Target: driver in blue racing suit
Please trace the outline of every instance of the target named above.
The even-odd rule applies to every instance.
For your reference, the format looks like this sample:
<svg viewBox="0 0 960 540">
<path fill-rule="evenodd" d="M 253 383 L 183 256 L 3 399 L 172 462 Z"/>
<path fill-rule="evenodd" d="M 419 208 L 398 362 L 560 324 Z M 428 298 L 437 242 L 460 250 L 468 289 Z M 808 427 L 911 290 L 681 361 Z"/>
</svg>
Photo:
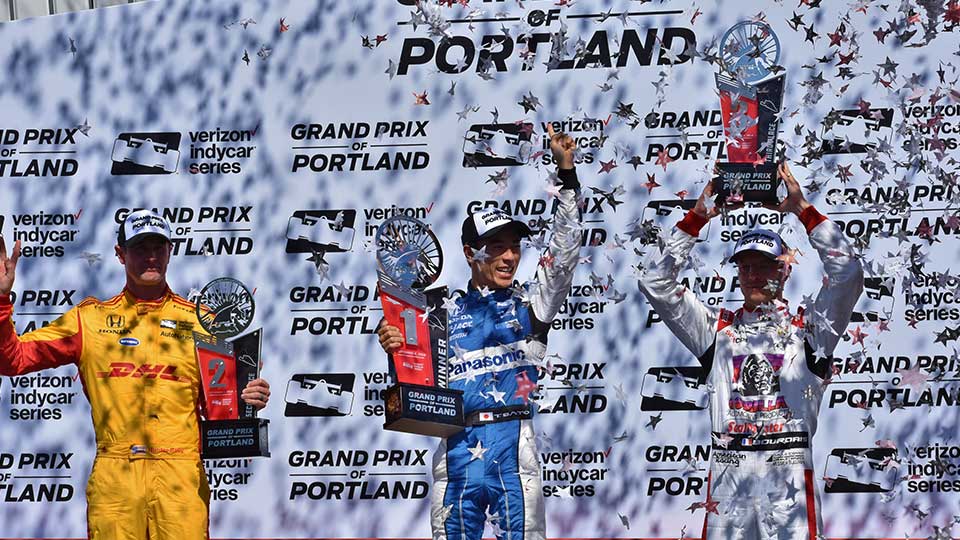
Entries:
<svg viewBox="0 0 960 540">
<path fill-rule="evenodd" d="M 442 441 L 434 457 L 431 526 L 434 539 L 480 540 L 489 515 L 496 537 L 517 540 L 545 539 L 545 517 L 530 395 L 536 388 L 539 366 L 543 363 L 549 326 L 569 293 L 582 239 L 578 201 L 579 184 L 574 169 L 574 140 L 548 126 L 551 148 L 561 182 L 549 246 L 539 262 L 534 280 L 520 287 L 513 279 L 520 260 L 520 240 L 532 234 L 528 226 L 498 209 L 477 211 L 465 218 L 460 239 L 472 273 L 468 289 L 455 300 L 457 309 L 449 313 L 449 387 L 464 391 L 465 430 Z M 381 346 L 389 353 L 400 348 L 403 339 L 399 328 L 384 324 L 377 328 Z"/>
</svg>

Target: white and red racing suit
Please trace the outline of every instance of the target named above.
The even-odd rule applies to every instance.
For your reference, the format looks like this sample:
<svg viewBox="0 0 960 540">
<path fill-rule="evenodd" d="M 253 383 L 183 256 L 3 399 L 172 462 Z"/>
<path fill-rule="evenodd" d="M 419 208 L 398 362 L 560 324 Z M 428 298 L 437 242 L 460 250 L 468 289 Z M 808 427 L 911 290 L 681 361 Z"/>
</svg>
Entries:
<svg viewBox="0 0 960 540">
<path fill-rule="evenodd" d="M 653 247 L 638 286 L 670 330 L 701 362 L 710 398 L 712 445 L 704 537 L 708 539 L 770 538 L 815 540 L 822 528 L 818 493 L 815 487 L 811 447 L 831 355 L 849 321 L 853 309 L 863 289 L 863 268 L 837 226 L 810 206 L 799 216 L 824 266 L 828 279 L 817 295 L 814 306 L 792 315 L 785 305 L 733 310 L 711 310 L 677 280 L 705 220 L 690 211 L 671 233 L 662 251 Z"/>
</svg>

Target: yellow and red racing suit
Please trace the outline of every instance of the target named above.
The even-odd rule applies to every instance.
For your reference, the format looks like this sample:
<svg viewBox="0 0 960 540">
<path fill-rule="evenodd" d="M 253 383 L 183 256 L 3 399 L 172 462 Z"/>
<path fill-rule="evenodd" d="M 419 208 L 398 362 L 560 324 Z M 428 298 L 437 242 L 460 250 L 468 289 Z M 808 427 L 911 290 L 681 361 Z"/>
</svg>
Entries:
<svg viewBox="0 0 960 540">
<path fill-rule="evenodd" d="M 97 443 L 97 455 L 87 484 L 88 532 L 91 539 L 179 540 L 208 538 L 209 490 L 199 452 L 200 373 L 195 358 L 192 331 L 202 331 L 192 303 L 169 291 L 159 300 L 142 301 L 126 290 L 105 302 L 89 297 L 46 327 L 18 336 L 11 320 L 13 309 L 9 296 L 0 296 L 0 375 L 13 376 L 75 363 L 90 405 Z"/>
</svg>

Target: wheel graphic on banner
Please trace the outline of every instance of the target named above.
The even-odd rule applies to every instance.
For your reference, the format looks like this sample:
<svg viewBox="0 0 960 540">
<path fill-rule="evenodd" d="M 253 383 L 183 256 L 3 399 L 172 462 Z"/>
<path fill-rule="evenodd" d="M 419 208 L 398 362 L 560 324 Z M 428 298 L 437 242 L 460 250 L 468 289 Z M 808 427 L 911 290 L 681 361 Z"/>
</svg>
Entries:
<svg viewBox="0 0 960 540">
<path fill-rule="evenodd" d="M 400 286 L 405 287 L 425 288 L 435 282 L 439 277 L 442 268 L 443 258 L 440 243 L 428 225 L 414 218 L 403 216 L 396 216 L 387 220 L 378 228 L 375 238 L 378 262 L 383 271 Z"/>
<path fill-rule="evenodd" d="M 255 308 L 252 294 L 242 282 L 232 278 L 223 277 L 213 280 L 202 289 L 196 301 L 198 319 L 202 327 L 212 335 L 222 338 L 228 338 L 236 336 L 243 332 L 252 323 Z"/>
<path fill-rule="evenodd" d="M 754 21 L 741 21 L 730 28 L 725 32 L 720 42 L 719 55 L 724 69 L 745 84 L 753 84 L 769 76 L 779 61 L 781 50 L 779 40 L 770 26 L 765 23 Z"/>
</svg>

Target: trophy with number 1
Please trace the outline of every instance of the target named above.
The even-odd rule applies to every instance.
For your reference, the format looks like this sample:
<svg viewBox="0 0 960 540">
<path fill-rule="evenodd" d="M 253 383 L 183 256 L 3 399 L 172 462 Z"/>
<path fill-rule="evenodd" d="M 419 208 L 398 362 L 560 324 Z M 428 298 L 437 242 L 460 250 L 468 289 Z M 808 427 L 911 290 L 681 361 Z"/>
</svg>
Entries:
<svg viewBox="0 0 960 540">
<path fill-rule="evenodd" d="M 399 327 L 404 339 L 402 347 L 389 356 L 389 368 L 394 384 L 385 391 L 385 429 L 442 437 L 448 437 L 464 428 L 462 391 L 447 388 L 448 358 L 447 315 L 442 303 L 447 294 L 446 287 L 425 288 L 437 281 L 442 268 L 442 252 L 436 237 L 426 224 L 410 217 L 398 216 L 385 220 L 376 233 L 379 291 L 385 319 L 388 324 Z"/>
</svg>

